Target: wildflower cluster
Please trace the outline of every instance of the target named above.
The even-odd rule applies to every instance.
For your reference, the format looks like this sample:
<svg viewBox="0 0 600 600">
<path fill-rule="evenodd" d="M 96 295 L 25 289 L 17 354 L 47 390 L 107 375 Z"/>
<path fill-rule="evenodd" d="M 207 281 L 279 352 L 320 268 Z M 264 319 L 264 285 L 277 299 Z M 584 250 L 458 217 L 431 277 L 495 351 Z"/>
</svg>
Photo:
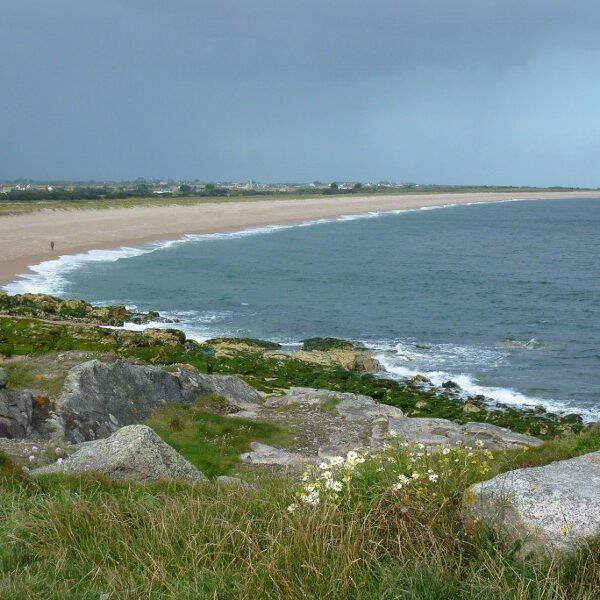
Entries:
<svg viewBox="0 0 600 600">
<path fill-rule="evenodd" d="M 301 504 L 314 506 L 320 503 L 336 503 L 341 493 L 348 490 L 357 467 L 365 462 L 365 455 L 355 450 L 350 450 L 345 457 L 337 456 L 321 463 L 317 466 L 309 466 L 302 476 L 302 484 L 295 494 L 296 502 L 287 507 L 288 512 L 294 512 Z"/>
<path fill-rule="evenodd" d="M 40 466 L 55 462 L 62 464 L 67 454 L 61 447 L 53 447 L 49 446 L 41 448 L 35 445 L 31 445 L 33 446 L 24 448 L 22 452 L 24 460 L 31 466 L 23 466 L 23 471 L 29 471 L 30 467 L 34 468 Z"/>
<path fill-rule="evenodd" d="M 345 457 L 336 457 L 315 467 L 311 467 L 304 473 L 301 486 L 295 493 L 296 502 L 287 508 L 291 513 L 301 505 L 316 505 L 324 502 L 339 505 L 343 499 L 362 492 L 372 494 L 377 490 L 406 494 L 420 501 L 437 504 L 464 491 L 467 486 L 489 474 L 491 470 L 490 462 L 495 458 L 492 451 L 484 448 L 483 442 L 477 440 L 472 447 L 459 440 L 452 446 L 426 446 L 421 443 L 401 441 L 393 430 L 382 450 L 369 454 L 352 451 Z"/>
</svg>

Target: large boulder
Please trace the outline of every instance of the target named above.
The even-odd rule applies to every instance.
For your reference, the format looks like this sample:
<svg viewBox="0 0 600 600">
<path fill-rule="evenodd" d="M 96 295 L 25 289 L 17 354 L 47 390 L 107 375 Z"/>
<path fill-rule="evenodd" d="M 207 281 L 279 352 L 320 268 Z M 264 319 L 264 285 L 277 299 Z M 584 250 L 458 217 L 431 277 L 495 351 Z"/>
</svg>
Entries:
<svg viewBox="0 0 600 600">
<path fill-rule="evenodd" d="M 33 470 L 32 475 L 60 472 L 70 474 L 98 473 L 114 481 L 134 481 L 145 482 L 169 479 L 177 479 L 199 484 L 208 481 L 206 477 L 176 451 L 161 440 L 153 430 L 143 425 L 125 426 L 108 438 L 82 444 L 79 450 L 64 460 L 61 465 L 57 463 Z"/>
<path fill-rule="evenodd" d="M 46 426 L 47 431 L 54 429 L 72 443 L 106 437 L 121 427 L 144 421 L 154 410 L 166 403 L 189 403 L 208 393 L 216 393 L 222 395 L 231 407 L 232 413 L 262 401 L 260 395 L 250 386 L 234 376 L 204 375 L 192 366 L 181 367 L 173 374 L 156 367 L 132 364 L 122 359 L 109 363 L 93 360 L 74 367 L 66 377 L 62 396 L 58 400 L 55 414 Z"/>
<path fill-rule="evenodd" d="M 493 450 L 509 449 L 540 445 L 542 441 L 534 437 L 512 432 L 508 429 L 485 423 L 472 422 L 461 425 L 446 419 L 434 418 L 418 418 L 395 419 L 389 420 L 389 428 L 397 433 L 399 437 L 409 442 L 421 443 L 430 448 L 438 446 L 447 447 L 454 447 L 459 442 L 472 446 L 477 442 L 484 445 L 482 447 Z"/>
<path fill-rule="evenodd" d="M 122 360 L 111 363 L 105 363 L 98 360 L 92 360 L 74 367 L 66 377 L 62 394 L 58 401 L 56 418 L 61 421 L 58 427 L 64 427 L 64 437 L 71 442 L 80 442 L 108 436 L 122 426 L 141 422 L 154 410 L 165 403 L 183 401 L 181 388 L 177 377 L 159 368 L 132 364 Z"/>
<path fill-rule="evenodd" d="M 589 538 L 600 536 L 600 451 L 578 457 L 553 463 L 543 467 L 517 469 L 470 487 L 465 494 L 465 515 L 470 524 L 483 523 L 502 530 L 509 539 L 525 541 L 524 552 L 539 549 L 564 551 L 572 549 Z"/>
</svg>

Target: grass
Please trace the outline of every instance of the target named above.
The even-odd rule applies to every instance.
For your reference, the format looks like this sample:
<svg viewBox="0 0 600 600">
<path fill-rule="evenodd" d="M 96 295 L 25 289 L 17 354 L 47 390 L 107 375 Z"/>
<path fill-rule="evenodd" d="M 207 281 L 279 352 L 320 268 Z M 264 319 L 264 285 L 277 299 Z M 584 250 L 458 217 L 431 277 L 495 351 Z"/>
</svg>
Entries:
<svg viewBox="0 0 600 600">
<path fill-rule="evenodd" d="M 276 446 L 285 446 L 290 440 L 291 434 L 282 427 L 259 421 L 226 416 L 215 411 L 224 410 L 226 406 L 218 396 L 210 394 L 191 404 L 169 404 L 158 409 L 150 416 L 146 423 L 160 435 L 162 439 L 176 449 L 202 472 L 209 477 L 226 474 L 237 474 L 240 466 L 239 455 L 250 450 L 250 441 L 257 441 Z"/>
<path fill-rule="evenodd" d="M 40 372 L 38 368 L 33 367 L 26 362 L 21 363 L 7 364 L 2 365 L 8 375 L 11 387 L 16 388 L 22 388 L 38 390 L 48 395 L 58 395 L 62 390 L 66 373 L 52 373 L 50 376 Z"/>
<path fill-rule="evenodd" d="M 194 487 L 178 483 L 123 485 L 92 477 L 44 476 L 32 482 L 0 456 L 0 598 L 79 599 L 97 598 L 140 599 L 309 599 L 520 600 L 598 600 L 600 585 L 600 545 L 593 541 L 570 555 L 519 558 L 516 546 L 507 546 L 491 531 L 467 532 L 459 518 L 464 487 L 478 478 L 476 469 L 461 468 L 436 484 L 439 495 L 434 499 L 431 490 L 389 493 L 369 461 L 355 477 L 350 501 L 324 503 L 289 513 L 285 508 L 293 501 L 296 485 L 291 480 L 263 478 L 255 492 L 208 484 Z M 560 453 L 576 452 L 599 443 L 595 432 L 569 438 Z M 522 456 L 497 457 L 495 472 L 537 454 L 542 461 L 542 450 L 532 450 Z"/>
</svg>

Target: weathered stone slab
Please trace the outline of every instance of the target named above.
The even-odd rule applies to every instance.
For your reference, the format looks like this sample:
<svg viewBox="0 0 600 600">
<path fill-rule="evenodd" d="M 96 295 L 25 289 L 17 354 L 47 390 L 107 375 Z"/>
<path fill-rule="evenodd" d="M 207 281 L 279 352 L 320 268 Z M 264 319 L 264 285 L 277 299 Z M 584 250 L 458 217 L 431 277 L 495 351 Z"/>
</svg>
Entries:
<svg viewBox="0 0 600 600">
<path fill-rule="evenodd" d="M 389 423 L 389 429 L 396 431 L 399 437 L 411 442 L 423 443 L 427 447 L 433 448 L 440 445 L 444 447 L 453 447 L 459 441 L 467 445 L 473 446 L 478 440 L 487 449 L 498 450 L 540 445 L 542 441 L 534 437 L 512 432 L 508 429 L 485 423 L 469 423 L 461 425 L 445 419 L 433 418 L 413 418 L 391 419 Z"/>
<path fill-rule="evenodd" d="M 351 393 L 345 393 L 328 390 L 302 387 L 292 387 L 286 396 L 268 401 L 267 406 L 273 407 L 294 404 L 317 407 L 329 404 L 341 417 L 351 419 L 374 420 L 380 418 L 403 418 L 404 416 L 401 410 L 395 407 L 375 402 L 372 397 Z"/>
<path fill-rule="evenodd" d="M 264 444 L 257 442 L 251 442 L 251 451 L 240 455 L 241 460 L 249 463 L 258 464 L 277 465 L 294 467 L 303 466 L 311 462 L 309 458 L 301 455 L 283 450 Z"/>
<path fill-rule="evenodd" d="M 600 535 L 600 451 L 579 457 L 553 463 L 543 467 L 519 469 L 498 476 L 488 481 L 471 486 L 465 494 L 465 514 L 468 521 L 476 520 L 501 529 L 512 540 L 525 540 L 524 551 L 536 549 L 570 550 L 587 539 Z"/>
</svg>

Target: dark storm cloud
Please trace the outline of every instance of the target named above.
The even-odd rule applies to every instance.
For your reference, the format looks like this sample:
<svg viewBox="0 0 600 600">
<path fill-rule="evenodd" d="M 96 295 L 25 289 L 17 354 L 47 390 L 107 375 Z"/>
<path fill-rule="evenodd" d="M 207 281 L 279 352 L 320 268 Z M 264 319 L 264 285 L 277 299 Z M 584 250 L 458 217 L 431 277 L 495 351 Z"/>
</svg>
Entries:
<svg viewBox="0 0 600 600">
<path fill-rule="evenodd" d="M 598 185 L 596 152 L 600 139 L 598 64 L 600 57 L 600 5 L 594 2 L 423 0 L 417 1 L 221 1 L 217 2 L 134 0 L 109 1 L 22 0 L 0 3 L 0 132 L 4 141 L 0 156 L 0 177 L 132 178 L 138 175 L 214 179 L 307 180 L 317 179 L 388 179 L 448 182 Z"/>
</svg>

